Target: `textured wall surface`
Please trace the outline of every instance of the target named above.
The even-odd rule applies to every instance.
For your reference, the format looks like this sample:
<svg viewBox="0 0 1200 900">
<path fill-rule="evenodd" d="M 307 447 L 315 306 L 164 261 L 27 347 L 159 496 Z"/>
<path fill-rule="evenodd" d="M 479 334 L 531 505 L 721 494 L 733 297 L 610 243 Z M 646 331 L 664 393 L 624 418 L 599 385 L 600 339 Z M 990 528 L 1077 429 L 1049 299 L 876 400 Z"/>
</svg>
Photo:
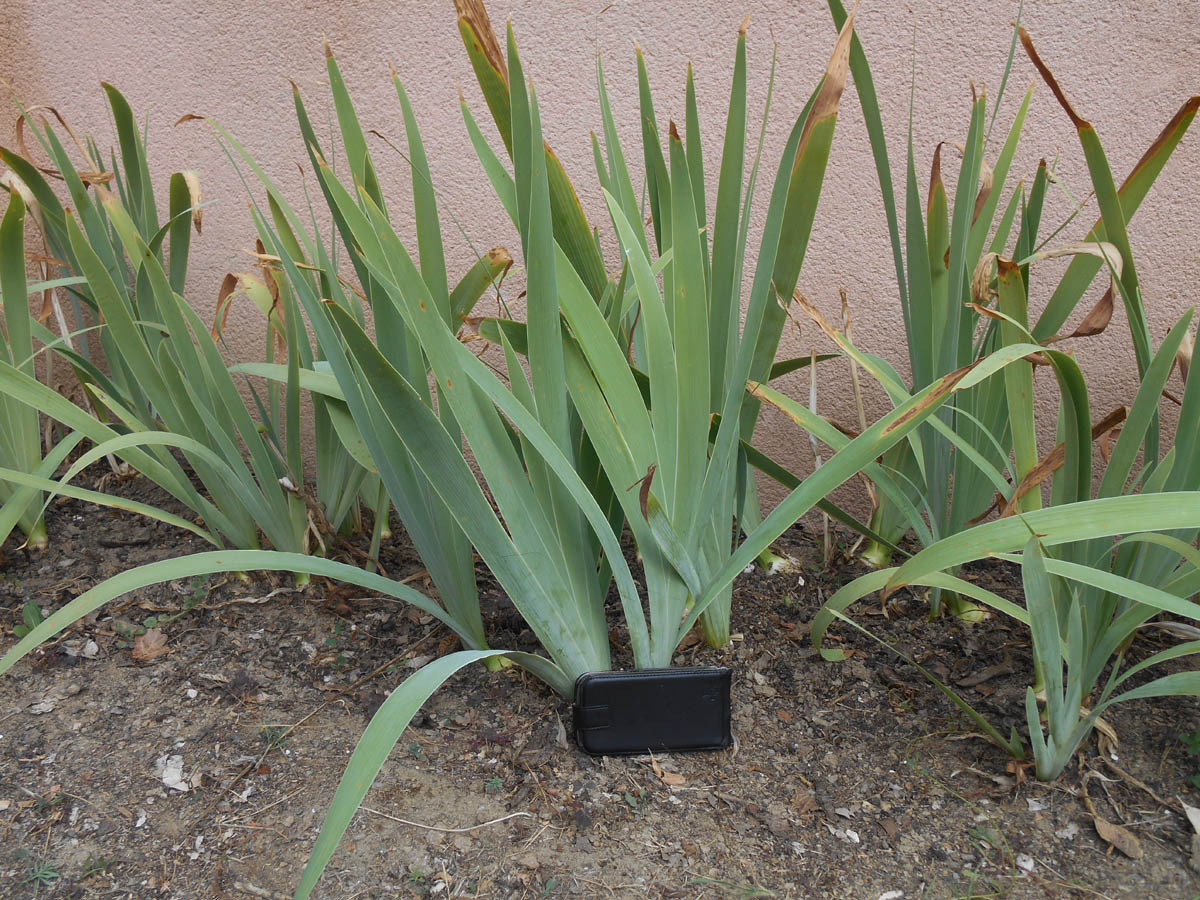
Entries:
<svg viewBox="0 0 1200 900">
<path fill-rule="evenodd" d="M 487 116 L 459 39 L 451 2 L 284 0 L 270 4 L 187 0 L 89 3 L 86 12 L 70 0 L 8 0 L 0 27 L 0 73 L 25 104 L 54 104 L 77 131 L 92 132 L 104 147 L 112 141 L 100 81 L 114 82 L 149 123 L 151 167 L 160 178 L 180 168 L 199 169 L 208 201 L 203 234 L 195 244 L 187 297 L 208 319 L 223 273 L 248 269 L 252 238 L 243 186 L 204 124 L 172 125 L 185 112 L 218 118 L 297 199 L 302 185 L 297 163 L 307 164 L 292 111 L 288 78 L 299 85 L 322 134 L 330 125 L 321 37 L 332 44 L 365 126 L 399 143 L 404 135 L 387 65 L 394 64 L 413 99 L 447 217 L 445 228 L 453 276 L 493 244 L 520 247 L 470 151 L 456 101 L 460 87 L 482 122 Z M 581 0 L 546 3 L 496 0 L 488 5 L 495 24 L 513 20 L 527 70 L 539 89 L 545 132 L 579 189 L 586 211 L 605 230 L 588 135 L 600 122 L 593 66 L 597 49 L 604 55 L 611 99 L 631 163 L 640 159 L 633 46 L 644 48 L 660 118 L 682 118 L 684 67 L 694 64 L 710 174 L 719 156 L 736 29 L 748 12 L 752 118 L 762 116 L 773 38 L 779 49 L 775 96 L 762 169 L 773 172 L 790 125 L 821 74 L 835 34 L 822 0 L 757 0 L 735 4 L 713 0 Z M 1022 18 L 1080 114 L 1095 124 L 1119 181 L 1187 96 L 1200 90 L 1200 2 L 1027 0 Z M 973 83 L 996 93 L 1004 68 L 1017 3 L 876 0 L 861 7 L 857 25 L 873 68 L 898 179 L 914 75 L 913 132 L 922 183 L 936 143 L 964 139 Z M 848 88 L 800 291 L 835 316 L 839 288 L 849 292 L 857 343 L 907 369 L 901 314 L 876 176 L 856 97 Z M 1198 297 L 1200 131 L 1186 137 L 1132 225 L 1132 237 L 1155 340 Z M 1061 190 L 1051 190 L 1043 223 L 1059 223 L 1090 188 L 1071 124 L 1039 80 L 1014 172 L 1031 175 L 1040 157 L 1056 160 Z M 1123 313 L 1119 307 L 1107 334 L 1075 347 L 1092 385 L 1095 415 L 1131 398 L 1137 381 Z M 400 234 L 412 238 L 411 223 L 403 217 L 409 192 L 405 162 L 380 139 L 372 147 Z M 811 465 L 806 440 L 769 412 L 759 428 L 764 447 L 801 471 Z M 849 423 L 856 418 L 844 369 L 830 368 L 822 380 L 821 409 Z M 248 356 L 259 353 L 260 316 L 248 304 L 230 317 L 234 347 Z M 1019 49 L 1000 121 L 1005 123 L 1036 74 Z M 786 333 L 784 352 L 791 355 L 828 346 L 815 328 L 799 322 Z M 1094 201 L 1062 237 L 1080 240 L 1096 216 Z M 801 376 L 783 384 L 788 393 L 807 396 L 807 379 Z M 1034 280 L 1032 306 L 1045 302 L 1048 279 Z M 952 187 L 957 155 L 947 151 L 943 168 Z M 8 103 L 0 136 L 5 142 L 16 110 Z M 999 127 L 987 151 L 993 159 L 1002 138 Z"/>
</svg>

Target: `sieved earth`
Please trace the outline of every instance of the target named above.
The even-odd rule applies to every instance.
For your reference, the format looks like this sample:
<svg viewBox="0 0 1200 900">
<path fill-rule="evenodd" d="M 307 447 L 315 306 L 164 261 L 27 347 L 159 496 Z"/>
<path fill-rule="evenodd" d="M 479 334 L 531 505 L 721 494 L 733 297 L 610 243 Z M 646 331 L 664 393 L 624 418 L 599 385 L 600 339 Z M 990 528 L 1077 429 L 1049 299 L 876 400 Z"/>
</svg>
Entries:
<svg viewBox="0 0 1200 900">
<path fill-rule="evenodd" d="M 398 742 L 315 892 L 319 898 L 855 898 L 1194 898 L 1200 896 L 1200 853 L 1182 804 L 1200 805 L 1198 700 L 1178 697 L 1132 705 L 1108 717 L 1119 743 L 1101 749 L 1093 736 L 1061 779 L 1045 785 L 980 737 L 946 699 L 896 654 L 845 627 L 835 637 L 850 661 L 824 664 L 808 642 L 807 625 L 823 598 L 858 570 L 852 562 L 825 568 L 815 546 L 797 526 L 779 544 L 802 564 L 800 574 L 744 574 L 735 585 L 734 642 L 720 651 L 692 643 L 675 662 L 732 666 L 734 749 L 706 754 L 593 760 L 569 741 L 570 706 L 524 673 L 470 667 L 434 695 Z M 140 590 L 103 608 L 0 678 L 0 898 L 289 898 L 356 739 L 391 688 L 414 669 L 457 645 L 438 624 L 395 602 L 317 580 L 300 590 L 288 574 L 178 581 Z M 137 564 L 205 548 L 167 527 L 72 500 L 49 511 L 50 550 L 29 556 L 10 541 L 0 565 L 0 647 L 11 647 L 24 603 L 32 600 L 48 613 L 101 579 Z M 883 614 L 875 597 L 854 612 L 858 621 L 951 684 L 1004 732 L 1023 727 L 1022 705 L 1030 666 L 1027 636 L 997 617 L 977 626 L 927 621 L 921 599 L 900 594 Z M 480 573 L 485 615 L 496 646 L 532 649 L 534 640 L 495 583 Z M 389 574 L 422 584 L 420 565 L 398 531 L 380 559 Z M 971 569 L 968 576 L 1019 599 L 1012 572 L 996 566 Z M 1133 656 L 1165 648 L 1169 636 L 1157 630 L 1138 640 Z M 119 490 L 162 502 L 136 479 Z M 613 631 L 618 665 L 624 633 Z"/>
</svg>

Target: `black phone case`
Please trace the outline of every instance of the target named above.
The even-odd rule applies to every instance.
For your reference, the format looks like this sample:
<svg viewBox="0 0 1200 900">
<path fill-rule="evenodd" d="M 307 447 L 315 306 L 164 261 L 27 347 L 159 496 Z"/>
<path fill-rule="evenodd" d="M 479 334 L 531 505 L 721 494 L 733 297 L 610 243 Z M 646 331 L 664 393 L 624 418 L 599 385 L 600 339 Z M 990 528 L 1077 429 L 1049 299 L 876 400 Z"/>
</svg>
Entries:
<svg viewBox="0 0 1200 900">
<path fill-rule="evenodd" d="M 574 730 L 579 747 L 593 756 L 724 749 L 731 745 L 730 716 L 731 670 L 723 667 L 694 667 L 585 673 L 577 679 L 575 687 Z"/>
</svg>

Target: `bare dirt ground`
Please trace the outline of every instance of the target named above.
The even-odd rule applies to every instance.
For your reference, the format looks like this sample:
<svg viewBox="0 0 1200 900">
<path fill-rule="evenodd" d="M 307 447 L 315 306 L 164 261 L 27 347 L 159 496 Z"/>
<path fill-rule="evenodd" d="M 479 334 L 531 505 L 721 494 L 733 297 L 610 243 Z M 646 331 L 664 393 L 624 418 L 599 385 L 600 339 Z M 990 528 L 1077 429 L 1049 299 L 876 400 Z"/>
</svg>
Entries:
<svg viewBox="0 0 1200 900">
<path fill-rule="evenodd" d="M 1200 806 L 1199 763 L 1182 739 L 1200 725 L 1200 702 L 1180 697 L 1121 708 L 1110 718 L 1119 738 L 1115 761 L 1090 740 L 1069 772 L 1054 784 L 1041 784 L 972 732 L 952 706 L 910 667 L 868 639 L 842 628 L 842 646 L 859 649 L 846 664 L 823 664 L 808 642 L 806 625 L 824 597 L 857 569 L 851 564 L 824 573 L 811 540 L 797 527 L 781 543 L 807 563 L 803 577 L 748 573 L 735 586 L 734 628 L 741 638 L 723 650 L 687 647 L 676 662 L 732 666 L 735 748 L 715 754 L 590 759 L 570 743 L 570 705 L 518 670 L 467 669 L 435 695 L 398 743 L 314 895 L 323 898 L 856 898 L 1192 898 L 1200 896 L 1191 832 L 1179 799 Z M 407 672 L 455 645 L 444 630 L 399 604 L 318 581 L 299 591 L 289 575 L 183 580 L 138 591 L 99 611 L 0 680 L 0 898 L 269 898 L 290 896 L 349 754 L 374 709 Z M 0 647 L 10 646 L 26 600 L 53 610 L 102 578 L 136 564 L 204 548 L 164 526 L 70 500 L 52 507 L 49 551 L 29 556 L 10 542 L 0 566 Z M 1019 720 L 1030 669 L 1027 637 L 998 619 L 973 627 L 926 621 L 923 603 L 901 593 L 882 617 L 876 599 L 856 612 L 859 620 L 952 683 L 1005 731 Z M 493 645 L 528 649 L 533 639 L 487 574 L 480 578 Z M 1136 837 L 1133 859 L 1103 841 L 1083 800 L 1085 790 L 1097 814 Z M 420 571 L 400 534 L 382 560 L 394 577 Z M 968 573 L 989 586 L 1014 591 L 1010 572 L 993 566 Z M 1163 647 L 1152 634 L 1135 656 Z M 153 624 L 166 642 L 138 633 Z"/>
</svg>

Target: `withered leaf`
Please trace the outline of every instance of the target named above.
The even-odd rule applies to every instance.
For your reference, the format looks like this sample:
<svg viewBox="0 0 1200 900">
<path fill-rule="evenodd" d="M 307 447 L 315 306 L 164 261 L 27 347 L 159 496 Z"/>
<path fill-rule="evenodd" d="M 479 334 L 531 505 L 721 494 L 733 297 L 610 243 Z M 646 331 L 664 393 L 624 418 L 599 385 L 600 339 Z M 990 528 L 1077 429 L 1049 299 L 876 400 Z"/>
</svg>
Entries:
<svg viewBox="0 0 1200 900">
<path fill-rule="evenodd" d="M 163 631 L 157 628 L 150 628 L 143 634 L 136 636 L 131 653 L 132 658 L 139 661 L 149 661 L 168 653 L 167 638 Z"/>
<path fill-rule="evenodd" d="M 793 167 L 797 167 L 808 145 L 808 140 L 816 124 L 837 115 L 840 101 L 849 72 L 849 62 L 854 30 L 854 21 L 857 8 L 857 2 L 843 24 L 826 69 L 824 78 L 804 126 L 802 132 Z"/>
<path fill-rule="evenodd" d="M 959 679 L 956 684 L 962 687 L 975 687 L 989 680 L 1004 675 L 1012 674 L 1016 671 L 1010 660 L 987 667 L 966 677 Z"/>
<path fill-rule="evenodd" d="M 651 463 L 648 467 L 645 475 L 633 483 L 627 490 L 631 490 L 634 487 L 639 487 L 639 502 L 641 511 L 644 519 L 648 522 L 649 507 L 648 507 L 652 482 L 657 467 L 655 463 Z"/>
<path fill-rule="evenodd" d="M 190 198 L 194 208 L 192 212 L 192 222 L 197 234 L 202 233 L 202 191 L 199 179 L 199 173 L 193 170 L 184 170 L 181 174 L 188 189 Z"/>
<path fill-rule="evenodd" d="M 1059 443 L 1027 473 L 1015 490 L 1012 497 L 1000 504 L 1003 499 L 997 494 L 997 503 L 992 506 L 1000 505 L 1000 516 L 1005 517 L 1014 513 L 1021 498 L 1034 489 L 1064 465 L 1066 456 L 1065 443 Z M 1091 437 L 1094 442 L 1102 441 L 1125 421 L 1128 411 L 1127 407 L 1118 407 L 1092 426 Z M 1102 446 L 1100 451 L 1105 455 L 1106 447 Z"/>
<path fill-rule="evenodd" d="M 216 304 L 216 313 L 214 317 L 214 323 L 211 330 L 211 334 L 214 340 L 219 340 L 226 323 L 230 305 L 230 297 L 237 288 L 239 280 L 237 275 L 227 272 L 219 289 Z"/>
<path fill-rule="evenodd" d="M 1131 859 L 1140 859 L 1144 855 L 1139 841 L 1135 835 L 1123 827 L 1110 822 L 1095 814 L 1094 825 L 1101 838 Z"/>
</svg>

